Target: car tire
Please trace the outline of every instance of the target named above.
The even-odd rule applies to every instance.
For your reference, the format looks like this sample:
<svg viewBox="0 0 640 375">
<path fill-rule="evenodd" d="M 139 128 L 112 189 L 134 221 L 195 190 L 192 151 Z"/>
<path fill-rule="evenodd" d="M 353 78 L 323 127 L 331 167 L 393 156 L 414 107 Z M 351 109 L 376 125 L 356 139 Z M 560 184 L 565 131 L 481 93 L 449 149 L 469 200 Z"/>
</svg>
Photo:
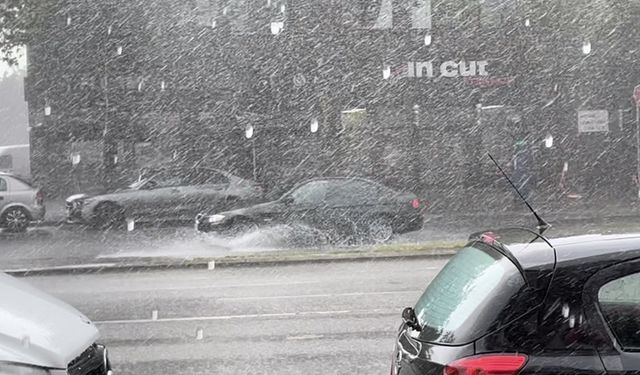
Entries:
<svg viewBox="0 0 640 375">
<path fill-rule="evenodd" d="M 123 208 L 116 204 L 112 202 L 106 202 L 98 205 L 94 210 L 94 216 L 92 222 L 94 228 L 99 229 L 110 229 L 115 228 L 121 226 L 124 222 L 124 212 Z"/>
<path fill-rule="evenodd" d="M 392 222 L 390 218 L 383 216 L 370 218 L 366 222 L 366 239 L 371 242 L 378 244 L 388 242 L 393 236 L 394 232 Z"/>
<path fill-rule="evenodd" d="M 26 231 L 31 221 L 29 213 L 25 209 L 21 207 L 10 207 L 2 216 L 0 222 L 2 227 L 8 231 L 14 233 L 18 233 Z"/>
</svg>

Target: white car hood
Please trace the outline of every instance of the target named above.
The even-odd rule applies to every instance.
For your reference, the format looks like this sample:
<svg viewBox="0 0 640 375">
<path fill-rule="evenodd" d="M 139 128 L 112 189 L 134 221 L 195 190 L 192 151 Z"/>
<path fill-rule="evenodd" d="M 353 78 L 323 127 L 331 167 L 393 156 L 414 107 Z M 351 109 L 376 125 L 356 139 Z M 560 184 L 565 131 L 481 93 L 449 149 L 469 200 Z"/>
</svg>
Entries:
<svg viewBox="0 0 640 375">
<path fill-rule="evenodd" d="M 0 361 L 6 361 L 33 365 L 51 368 L 66 369 L 69 362 L 95 342 L 99 335 L 97 328 L 82 314 L 70 306 L 32 287 L 26 283 L 0 272 Z"/>
</svg>

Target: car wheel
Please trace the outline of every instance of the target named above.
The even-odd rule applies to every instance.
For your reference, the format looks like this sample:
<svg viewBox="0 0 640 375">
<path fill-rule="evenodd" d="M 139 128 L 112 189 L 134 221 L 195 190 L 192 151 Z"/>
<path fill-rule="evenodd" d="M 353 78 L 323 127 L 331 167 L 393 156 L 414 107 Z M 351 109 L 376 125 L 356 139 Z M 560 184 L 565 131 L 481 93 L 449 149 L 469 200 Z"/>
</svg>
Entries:
<svg viewBox="0 0 640 375">
<path fill-rule="evenodd" d="M 16 233 L 25 231 L 29 225 L 30 219 L 28 212 L 24 208 L 20 207 L 12 207 L 7 210 L 3 215 L 1 222 L 3 227 L 7 229 L 10 232 Z"/>
<path fill-rule="evenodd" d="M 108 229 L 116 227 L 124 223 L 124 211 L 121 207 L 114 203 L 107 202 L 99 205 L 95 208 L 95 212 L 93 222 L 93 226 L 100 229 Z"/>
<path fill-rule="evenodd" d="M 383 243 L 389 241 L 392 237 L 394 233 L 392 224 L 390 219 L 385 217 L 377 217 L 370 219 L 367 223 L 367 231 L 366 233 L 369 240 L 375 243 Z"/>
</svg>

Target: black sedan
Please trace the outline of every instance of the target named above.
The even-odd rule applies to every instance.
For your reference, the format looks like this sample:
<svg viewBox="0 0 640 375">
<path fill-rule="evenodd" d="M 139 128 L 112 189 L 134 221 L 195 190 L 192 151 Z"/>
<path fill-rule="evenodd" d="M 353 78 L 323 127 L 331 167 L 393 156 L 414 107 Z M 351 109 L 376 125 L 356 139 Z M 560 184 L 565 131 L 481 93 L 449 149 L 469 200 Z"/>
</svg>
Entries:
<svg viewBox="0 0 640 375">
<path fill-rule="evenodd" d="M 414 307 L 405 309 L 396 342 L 390 374 L 401 375 L 442 374 L 448 375 L 479 374 L 640 374 L 640 235 L 591 235 L 549 239 L 525 230 L 505 230 L 485 233 L 476 236 L 448 262 L 427 288 Z"/>
<path fill-rule="evenodd" d="M 66 199 L 67 221 L 73 223 L 86 223 L 102 227 L 115 225 L 127 219 L 136 221 L 181 220 L 191 221 L 194 215 L 206 208 L 214 207 L 222 210 L 262 201 L 262 189 L 255 183 L 233 175 L 225 171 L 203 167 L 191 168 L 175 168 L 171 167 L 150 170 L 138 180 L 126 188 L 109 193 L 93 195 L 85 194 L 74 195 Z"/>
<path fill-rule="evenodd" d="M 421 229 L 423 225 L 423 215 L 424 204 L 414 194 L 399 192 L 375 182 L 360 178 L 318 178 L 301 183 L 277 200 L 245 208 L 208 215 L 201 214 L 196 217 L 196 227 L 198 231 L 237 234 L 259 226 L 278 224 L 304 224 L 314 229 L 331 232 L 340 236 L 357 234 L 375 242 L 383 242 L 390 239 L 394 233 L 403 233 Z"/>
</svg>

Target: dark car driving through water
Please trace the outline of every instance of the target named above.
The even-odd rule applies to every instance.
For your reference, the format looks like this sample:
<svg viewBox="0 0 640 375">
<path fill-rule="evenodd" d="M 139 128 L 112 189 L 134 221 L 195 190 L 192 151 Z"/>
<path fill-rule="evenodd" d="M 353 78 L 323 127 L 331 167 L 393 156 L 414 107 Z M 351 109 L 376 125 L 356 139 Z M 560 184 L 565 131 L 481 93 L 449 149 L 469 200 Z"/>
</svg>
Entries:
<svg viewBox="0 0 640 375">
<path fill-rule="evenodd" d="M 358 235 L 374 242 L 383 242 L 389 240 L 395 233 L 403 233 L 421 229 L 424 221 L 423 212 L 425 205 L 414 193 L 399 192 L 373 181 L 361 178 L 320 178 L 309 180 L 299 184 L 277 200 L 231 211 L 218 212 L 211 210 L 215 214 L 201 214 L 196 217 L 196 227 L 198 231 L 236 235 L 260 226 L 279 224 L 304 224 L 312 228 L 339 236 Z"/>
<path fill-rule="evenodd" d="M 414 307 L 403 310 L 403 321 L 397 336 L 391 369 L 391 375 L 443 374 L 448 375 L 479 374 L 636 374 L 640 372 L 640 249 L 640 235 L 588 235 L 551 239 L 523 229 L 511 229 L 484 233 L 472 237 L 469 243 L 452 258 L 429 285 Z"/>
<path fill-rule="evenodd" d="M 188 169 L 182 168 L 163 168 L 151 170 L 126 188 L 109 193 L 94 195 L 78 194 L 66 199 L 67 221 L 75 223 L 87 223 L 96 226 L 110 226 L 118 224 L 129 218 L 136 221 L 165 220 L 192 220 L 197 213 L 212 207 L 222 210 L 262 201 L 263 191 L 256 183 L 233 175 L 225 171 L 202 167 Z"/>
</svg>

